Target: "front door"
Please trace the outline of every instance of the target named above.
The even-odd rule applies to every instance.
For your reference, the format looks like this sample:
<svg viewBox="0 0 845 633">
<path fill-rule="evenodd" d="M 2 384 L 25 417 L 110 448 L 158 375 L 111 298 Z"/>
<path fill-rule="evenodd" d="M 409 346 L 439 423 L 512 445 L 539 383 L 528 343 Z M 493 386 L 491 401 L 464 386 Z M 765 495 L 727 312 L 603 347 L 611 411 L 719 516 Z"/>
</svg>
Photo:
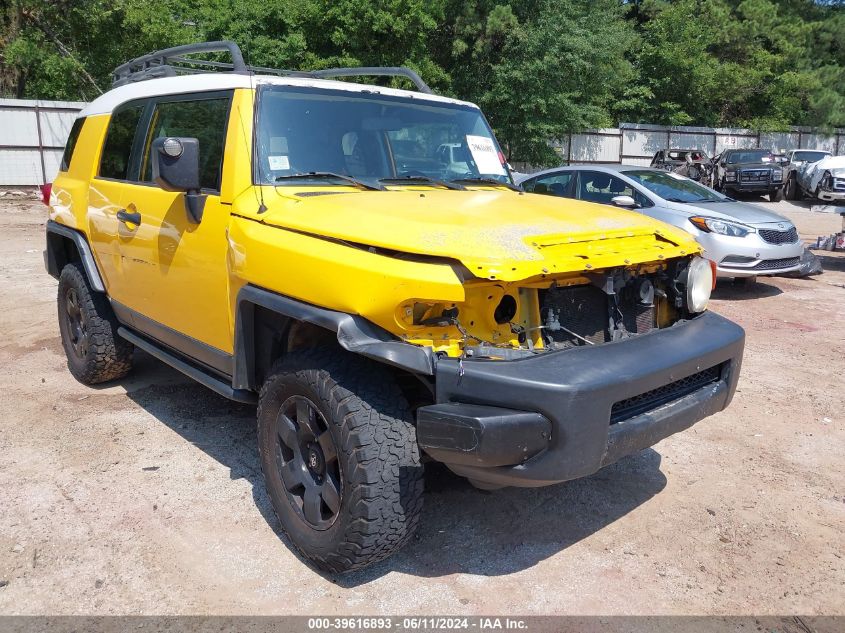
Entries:
<svg viewBox="0 0 845 633">
<path fill-rule="evenodd" d="M 220 188 L 225 140 L 232 93 L 224 92 L 171 96 L 154 99 L 148 107 L 146 133 L 137 145 L 136 181 L 125 185 L 120 203 L 128 214 L 137 214 L 138 224 L 130 227 L 130 235 L 121 239 L 125 281 L 133 289 L 122 301 L 132 310 L 135 327 L 162 342 L 186 353 L 214 368 L 226 372 L 227 360 L 233 349 L 230 331 L 227 261 L 227 230 L 229 219 L 229 206 L 220 203 Z M 150 149 L 153 139 L 166 136 L 198 138 L 199 142 L 201 183 L 207 197 L 201 223 L 194 223 L 186 211 L 183 193 L 165 191 L 152 182 L 152 159 Z"/>
</svg>

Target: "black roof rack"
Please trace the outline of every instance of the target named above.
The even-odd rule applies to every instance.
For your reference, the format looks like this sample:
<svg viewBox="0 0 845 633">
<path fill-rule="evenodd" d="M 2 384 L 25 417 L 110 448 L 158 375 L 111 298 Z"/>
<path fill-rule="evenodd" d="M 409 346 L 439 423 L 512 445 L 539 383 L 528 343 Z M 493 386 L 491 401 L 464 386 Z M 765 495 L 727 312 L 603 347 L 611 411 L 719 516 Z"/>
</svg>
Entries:
<svg viewBox="0 0 845 633">
<path fill-rule="evenodd" d="M 417 73 L 406 67 L 379 67 L 335 68 L 310 71 L 302 71 L 277 69 L 247 65 L 237 44 L 231 41 L 217 41 L 184 45 L 156 51 L 134 59 L 117 67 L 113 72 L 112 88 L 153 78 L 226 71 L 242 74 L 265 74 L 322 79 L 338 77 L 365 76 L 388 76 L 405 77 L 414 83 L 418 91 L 431 94 L 432 90 Z M 189 54 L 229 52 L 233 62 L 229 63 L 184 57 Z"/>
</svg>

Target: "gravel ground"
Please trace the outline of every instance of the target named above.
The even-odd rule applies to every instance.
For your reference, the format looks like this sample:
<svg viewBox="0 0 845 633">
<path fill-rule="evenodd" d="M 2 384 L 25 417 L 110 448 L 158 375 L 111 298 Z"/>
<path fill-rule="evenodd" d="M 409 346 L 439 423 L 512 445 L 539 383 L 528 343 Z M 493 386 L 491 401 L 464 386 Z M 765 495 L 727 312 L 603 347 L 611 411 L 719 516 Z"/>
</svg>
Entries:
<svg viewBox="0 0 845 633">
<path fill-rule="evenodd" d="M 256 453 L 254 409 L 227 401 L 141 353 L 133 377 L 95 390 L 76 383 L 66 369 L 55 316 L 56 282 L 42 270 L 44 206 L 6 199 L 0 202 L 0 331 L 0 584 L 0 613 L 9 614 L 721 614 L 842 614 L 845 603 L 845 406 L 845 255 L 825 253 L 825 274 L 811 279 L 765 278 L 749 290 L 720 283 L 712 308 L 743 325 L 748 335 L 743 373 L 733 405 L 726 411 L 586 479 L 541 489 L 480 492 L 442 470 L 432 469 L 424 514 L 417 538 L 400 554 L 366 571 L 336 579 L 319 574 L 299 560 L 281 535 L 264 490 Z M 763 204 L 789 215 L 807 240 L 838 230 L 840 218 L 787 203 Z"/>
</svg>

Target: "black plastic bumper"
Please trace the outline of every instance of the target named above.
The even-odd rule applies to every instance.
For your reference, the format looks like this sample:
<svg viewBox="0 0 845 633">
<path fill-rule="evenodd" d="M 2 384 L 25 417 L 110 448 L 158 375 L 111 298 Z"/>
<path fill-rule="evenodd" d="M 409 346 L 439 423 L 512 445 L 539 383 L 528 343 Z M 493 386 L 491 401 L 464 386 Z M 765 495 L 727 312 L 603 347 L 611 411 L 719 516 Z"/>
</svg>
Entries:
<svg viewBox="0 0 845 633">
<path fill-rule="evenodd" d="M 744 344 L 744 330 L 732 322 L 710 312 L 666 329 L 604 345 L 548 353 L 512 361 L 499 361 L 442 359 L 436 366 L 437 404 L 418 409 L 417 430 L 420 447 L 456 473 L 485 484 L 507 486 L 543 486 L 588 475 L 622 457 L 645 448 L 728 406 L 736 388 Z"/>
</svg>

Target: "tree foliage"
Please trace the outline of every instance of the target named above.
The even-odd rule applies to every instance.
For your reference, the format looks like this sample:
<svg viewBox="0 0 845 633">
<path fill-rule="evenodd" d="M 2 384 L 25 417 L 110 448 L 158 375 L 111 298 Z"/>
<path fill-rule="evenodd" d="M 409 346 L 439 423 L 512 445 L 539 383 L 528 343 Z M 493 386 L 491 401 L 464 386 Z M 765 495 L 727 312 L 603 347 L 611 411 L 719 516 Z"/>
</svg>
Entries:
<svg viewBox="0 0 845 633">
<path fill-rule="evenodd" d="M 418 71 L 438 91 L 478 103 L 486 112 L 510 158 L 540 163 L 553 159 L 546 141 L 583 128 L 613 125 L 620 121 L 777 129 L 792 125 L 845 126 L 845 8 L 839 3 L 804 0 L 333 0 L 6 0 L 0 11 L 0 91 L 4 96 L 89 100 L 110 86 L 110 71 L 122 62 L 155 49 L 195 41 L 231 38 L 240 44 L 251 64 L 296 69 L 354 65 L 407 65 Z"/>
</svg>

